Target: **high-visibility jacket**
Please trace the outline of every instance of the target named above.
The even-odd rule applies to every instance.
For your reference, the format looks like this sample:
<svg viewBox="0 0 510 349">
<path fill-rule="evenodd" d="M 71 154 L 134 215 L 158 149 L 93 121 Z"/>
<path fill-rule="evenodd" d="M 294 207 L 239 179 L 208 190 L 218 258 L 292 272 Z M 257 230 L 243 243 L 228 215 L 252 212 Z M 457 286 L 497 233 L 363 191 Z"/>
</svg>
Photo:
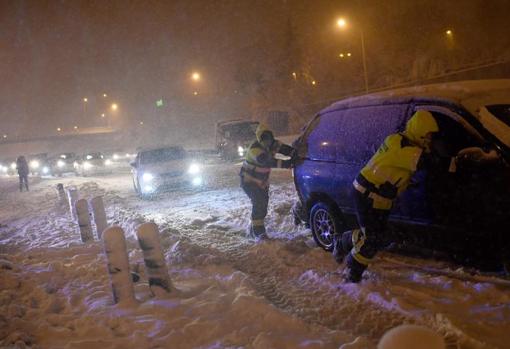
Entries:
<svg viewBox="0 0 510 349">
<path fill-rule="evenodd" d="M 263 188 L 267 188 L 269 184 L 269 179 L 271 168 L 290 168 L 292 165 L 292 160 L 287 160 L 275 159 L 275 155 L 278 153 L 287 156 L 291 156 L 295 150 L 292 147 L 275 140 L 269 149 L 266 148 L 258 141 L 253 142 L 248 149 L 240 172 L 241 180 L 244 183 L 254 183 Z"/>
<path fill-rule="evenodd" d="M 392 200 L 407 188 L 414 173 L 419 169 L 427 167 L 432 167 L 440 169 L 448 169 L 449 172 L 455 172 L 455 157 L 447 158 L 438 156 L 432 153 L 425 153 L 422 147 L 417 146 L 408 139 L 405 134 L 393 134 L 388 136 L 378 150 L 366 165 L 362 169 L 353 184 L 356 190 L 363 192 L 369 191 L 374 202 L 374 207 L 382 209 L 391 209 Z"/>
</svg>

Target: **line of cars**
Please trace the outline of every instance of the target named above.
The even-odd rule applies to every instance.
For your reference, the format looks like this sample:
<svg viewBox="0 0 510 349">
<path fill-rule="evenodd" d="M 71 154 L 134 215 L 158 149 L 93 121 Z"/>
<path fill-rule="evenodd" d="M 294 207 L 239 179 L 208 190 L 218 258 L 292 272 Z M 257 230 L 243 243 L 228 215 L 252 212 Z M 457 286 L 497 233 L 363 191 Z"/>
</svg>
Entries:
<svg viewBox="0 0 510 349">
<path fill-rule="evenodd" d="M 36 176 L 62 176 L 68 174 L 83 176 L 107 174 L 129 169 L 129 161 L 133 159 L 136 154 L 116 152 L 105 154 L 98 152 L 93 152 L 80 155 L 73 153 L 61 153 L 53 156 L 43 153 L 26 156 L 29 169 L 29 175 Z M 0 175 L 5 175 L 9 176 L 17 174 L 16 159 L 10 159 L 6 161 L 0 161 Z"/>
</svg>

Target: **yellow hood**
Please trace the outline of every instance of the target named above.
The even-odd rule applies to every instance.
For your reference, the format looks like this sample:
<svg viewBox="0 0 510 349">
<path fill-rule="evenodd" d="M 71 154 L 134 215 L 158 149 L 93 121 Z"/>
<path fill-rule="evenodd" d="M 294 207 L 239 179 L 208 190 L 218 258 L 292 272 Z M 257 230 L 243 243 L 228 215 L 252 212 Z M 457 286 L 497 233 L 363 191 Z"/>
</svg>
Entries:
<svg viewBox="0 0 510 349">
<path fill-rule="evenodd" d="M 428 111 L 422 110 L 418 110 L 409 120 L 406 125 L 406 128 L 404 132 L 405 136 L 414 143 L 418 144 L 420 146 L 424 147 L 424 141 L 426 134 L 431 133 L 438 132 L 439 130 L 438 124 L 432 114 Z"/>
</svg>

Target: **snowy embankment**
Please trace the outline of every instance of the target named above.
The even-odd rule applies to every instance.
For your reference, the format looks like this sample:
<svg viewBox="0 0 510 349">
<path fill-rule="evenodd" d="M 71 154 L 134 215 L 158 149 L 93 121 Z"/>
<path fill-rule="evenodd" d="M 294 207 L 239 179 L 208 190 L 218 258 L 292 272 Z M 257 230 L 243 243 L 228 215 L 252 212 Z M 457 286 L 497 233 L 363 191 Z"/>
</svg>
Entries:
<svg viewBox="0 0 510 349">
<path fill-rule="evenodd" d="M 247 240 L 244 233 L 249 222 L 250 203 L 238 186 L 238 165 L 213 164 L 207 167 L 210 175 L 208 188 L 204 191 L 181 190 L 160 194 L 152 201 L 140 201 L 133 192 L 129 175 L 90 179 L 70 178 L 33 183 L 31 192 L 19 194 L 14 180 L 0 179 L 0 348 L 13 345 L 46 348 L 236 348 L 365 348 L 375 348 L 377 341 L 387 330 L 404 323 L 424 325 L 443 335 L 450 348 L 508 348 L 505 338 L 510 328 L 510 286 L 492 279 L 472 277 L 443 263 L 402 257 L 383 253 L 360 285 L 342 283 L 341 271 L 328 254 L 314 246 L 305 227 L 294 227 L 289 211 L 295 197 L 289 171 L 274 171 L 267 227 L 271 240 L 259 243 Z M 137 301 L 131 304 L 114 305 L 101 242 L 81 243 L 77 226 L 71 220 L 67 207 L 58 203 L 58 196 L 54 188 L 58 182 L 79 187 L 81 198 L 103 195 L 109 223 L 119 225 L 125 229 L 131 270 L 141 275 L 140 281 L 134 284 Z M 171 281 L 177 291 L 153 295 L 147 283 L 142 252 L 136 240 L 135 231 L 140 224 L 149 221 L 157 222 Z M 432 267 L 444 272 L 434 274 Z"/>
</svg>

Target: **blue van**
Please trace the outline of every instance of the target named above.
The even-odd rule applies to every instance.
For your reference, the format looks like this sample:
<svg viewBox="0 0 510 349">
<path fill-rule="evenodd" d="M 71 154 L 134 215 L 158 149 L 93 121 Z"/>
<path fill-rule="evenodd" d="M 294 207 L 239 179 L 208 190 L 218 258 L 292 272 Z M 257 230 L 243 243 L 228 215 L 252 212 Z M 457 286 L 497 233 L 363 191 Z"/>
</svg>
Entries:
<svg viewBox="0 0 510 349">
<path fill-rule="evenodd" d="M 355 214 L 352 187 L 352 181 L 389 134 L 403 131 L 407 121 L 417 109 L 424 109 L 432 112 L 438 122 L 442 143 L 440 149 L 443 156 L 455 156 L 460 149 L 473 146 L 494 150 L 497 157 L 490 165 L 467 165 L 452 174 L 429 169 L 416 172 L 408 188 L 396 201 L 390 215 L 389 228 L 395 239 L 404 244 L 439 250 L 473 260 L 487 257 L 488 253 L 499 261 L 509 259 L 510 241 L 510 80 L 483 80 L 437 84 L 389 91 L 341 100 L 322 110 L 312 119 L 294 145 L 298 148 L 299 160 L 294 169 L 294 182 L 300 201 L 294 210 L 295 219 L 309 224 L 315 242 L 325 250 L 332 250 L 332 235 L 353 228 L 357 225 Z"/>
</svg>

